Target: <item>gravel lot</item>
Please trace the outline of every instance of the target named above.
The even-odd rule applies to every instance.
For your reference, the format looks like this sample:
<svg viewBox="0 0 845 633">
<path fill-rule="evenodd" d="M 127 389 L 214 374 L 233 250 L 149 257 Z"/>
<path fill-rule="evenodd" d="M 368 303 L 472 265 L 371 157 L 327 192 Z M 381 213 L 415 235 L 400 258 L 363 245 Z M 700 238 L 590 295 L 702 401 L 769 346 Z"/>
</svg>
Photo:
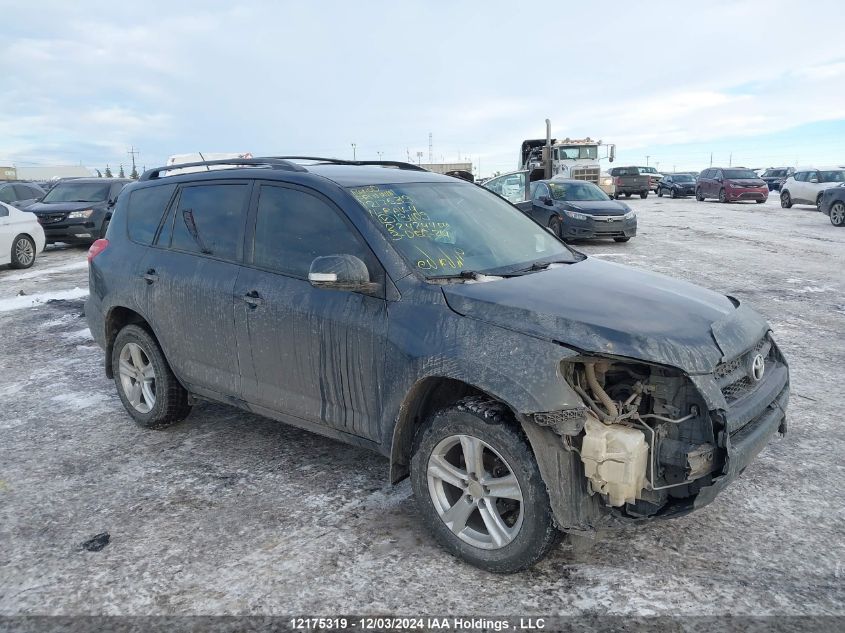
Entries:
<svg viewBox="0 0 845 633">
<path fill-rule="evenodd" d="M 387 461 L 379 456 L 220 405 L 200 404 L 186 421 L 164 431 L 143 431 L 132 424 L 102 368 L 102 351 L 92 342 L 82 311 L 87 279 L 84 248 L 51 248 L 25 273 L 0 267 L 0 594 L 0 614 L 289 614 L 293 613 L 504 614 L 845 614 L 845 475 L 843 419 L 838 405 L 845 366 L 845 233 L 810 206 L 781 210 L 774 195 L 766 205 L 701 203 L 652 197 L 629 201 L 640 213 L 640 235 L 627 244 L 593 243 L 578 246 L 592 255 L 690 280 L 751 303 L 768 318 L 793 370 L 790 432 L 784 440 L 775 440 L 713 505 L 683 518 L 565 542 L 534 570 L 505 577 L 480 572 L 446 555 L 420 527 L 407 481 L 394 488 L 387 483 Z M 86 551 L 80 544 L 106 531 L 111 542 L 99 552 Z"/>
</svg>

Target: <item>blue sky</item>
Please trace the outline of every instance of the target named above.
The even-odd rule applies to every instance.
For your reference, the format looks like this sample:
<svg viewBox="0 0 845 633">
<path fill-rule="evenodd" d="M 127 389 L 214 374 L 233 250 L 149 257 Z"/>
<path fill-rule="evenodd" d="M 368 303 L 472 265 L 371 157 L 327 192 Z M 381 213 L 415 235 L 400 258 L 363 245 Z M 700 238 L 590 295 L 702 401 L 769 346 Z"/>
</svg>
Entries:
<svg viewBox="0 0 845 633">
<path fill-rule="evenodd" d="M 161 165 L 170 154 L 198 151 L 249 151 L 255 154 L 313 154 L 352 158 L 352 142 L 361 158 L 403 160 L 421 150 L 427 160 L 429 131 L 433 136 L 434 160 L 472 159 L 484 174 L 515 168 L 520 140 L 544 135 L 544 118 L 551 118 L 555 136 L 592 137 L 616 143 L 620 163 L 659 163 L 661 169 L 700 169 L 713 161 L 759 167 L 777 164 L 845 163 L 845 54 L 840 33 L 845 4 L 838 2 L 607 2 L 603 3 L 387 1 L 349 2 L 162 2 L 151 0 L 130 6 L 95 2 L 0 2 L 0 80 L 5 85 L 0 105 L 0 164 L 80 163 L 93 167 L 130 162 L 126 151 L 134 144 L 142 166 Z"/>
</svg>

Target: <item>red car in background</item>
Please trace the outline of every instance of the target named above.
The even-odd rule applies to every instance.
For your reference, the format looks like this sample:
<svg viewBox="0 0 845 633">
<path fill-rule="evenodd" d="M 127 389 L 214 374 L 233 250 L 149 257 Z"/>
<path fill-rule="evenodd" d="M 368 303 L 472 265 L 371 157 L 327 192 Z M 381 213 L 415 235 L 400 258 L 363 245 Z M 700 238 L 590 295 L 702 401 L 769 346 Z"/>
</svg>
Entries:
<svg viewBox="0 0 845 633">
<path fill-rule="evenodd" d="M 753 200 L 758 203 L 762 203 L 767 200 L 769 191 L 767 184 L 753 170 L 742 168 L 710 168 L 702 171 L 696 184 L 696 200 L 702 201 L 708 198 L 716 198 L 723 203 L 745 200 Z"/>
</svg>

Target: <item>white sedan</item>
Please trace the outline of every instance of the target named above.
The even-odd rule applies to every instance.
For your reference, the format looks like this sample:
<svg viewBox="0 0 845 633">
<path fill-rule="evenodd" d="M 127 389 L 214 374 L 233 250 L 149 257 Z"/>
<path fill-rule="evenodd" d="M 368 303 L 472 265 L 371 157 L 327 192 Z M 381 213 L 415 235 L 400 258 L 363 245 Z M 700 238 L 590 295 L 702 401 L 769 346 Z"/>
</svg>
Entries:
<svg viewBox="0 0 845 633">
<path fill-rule="evenodd" d="M 9 264 L 14 268 L 28 268 L 33 265 L 37 254 L 43 251 L 46 243 L 44 231 L 39 223 L 35 214 L 23 211 L 4 203 L 0 203 L 0 265 Z"/>
</svg>

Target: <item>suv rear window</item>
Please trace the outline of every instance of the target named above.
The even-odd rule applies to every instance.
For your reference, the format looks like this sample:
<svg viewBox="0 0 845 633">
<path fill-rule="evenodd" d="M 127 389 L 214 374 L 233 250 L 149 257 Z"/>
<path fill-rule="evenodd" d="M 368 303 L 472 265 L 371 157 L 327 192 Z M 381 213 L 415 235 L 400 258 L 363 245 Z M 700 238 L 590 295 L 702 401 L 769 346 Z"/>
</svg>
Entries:
<svg viewBox="0 0 845 633">
<path fill-rule="evenodd" d="M 138 243 L 148 245 L 152 243 L 154 237 L 162 216 L 171 198 L 176 186 L 175 184 L 159 186 L 151 186 L 131 192 L 128 203 L 127 216 L 128 233 L 131 240 Z"/>
<path fill-rule="evenodd" d="M 233 260 L 237 258 L 243 227 L 249 188 L 246 184 L 216 184 L 212 185 L 189 186 L 182 189 L 174 220 L 171 246 L 175 249 L 204 254 L 220 258 Z"/>
</svg>

